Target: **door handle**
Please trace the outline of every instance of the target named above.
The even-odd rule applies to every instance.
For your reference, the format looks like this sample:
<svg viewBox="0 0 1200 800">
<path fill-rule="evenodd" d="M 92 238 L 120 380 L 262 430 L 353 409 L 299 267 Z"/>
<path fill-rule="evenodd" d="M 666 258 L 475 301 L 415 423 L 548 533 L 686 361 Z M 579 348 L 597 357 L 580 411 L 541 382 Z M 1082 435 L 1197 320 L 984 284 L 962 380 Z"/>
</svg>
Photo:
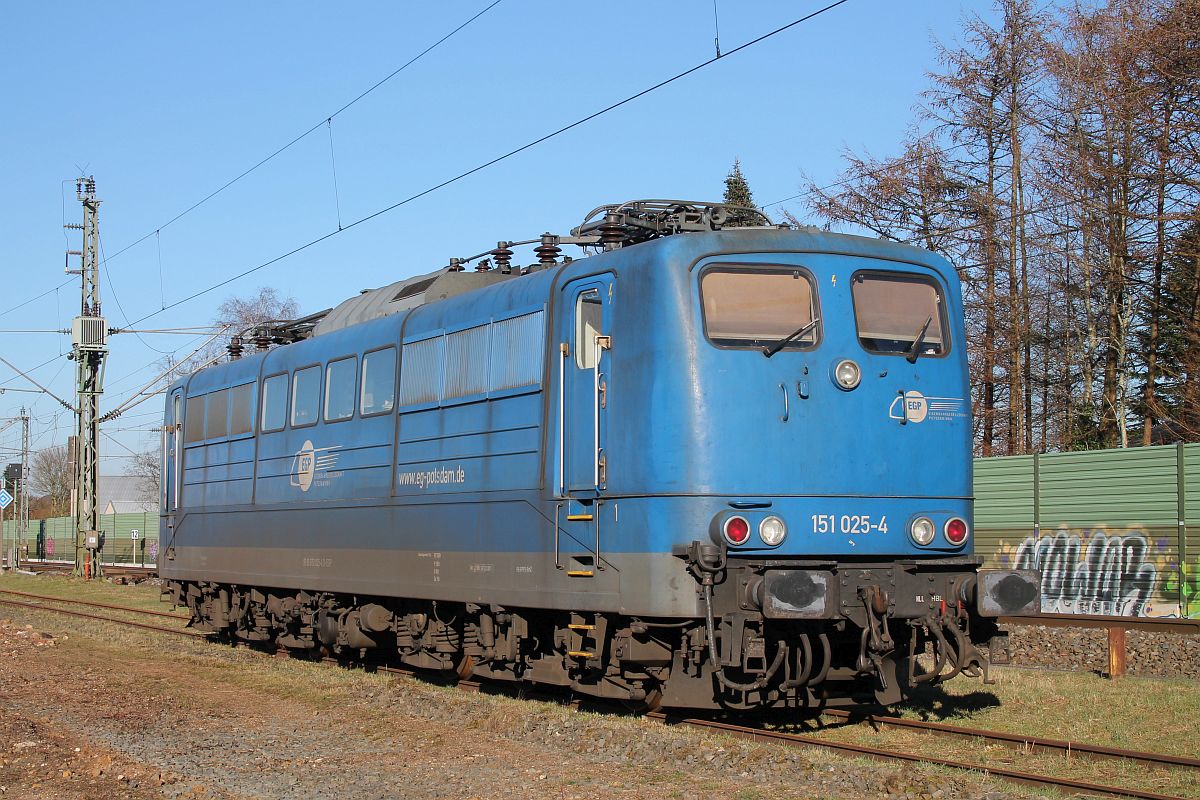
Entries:
<svg viewBox="0 0 1200 800">
<path fill-rule="evenodd" d="M 780 382 L 779 387 L 782 391 L 784 403 L 784 412 L 780 419 L 784 423 L 788 422 L 790 414 L 789 405 L 789 393 L 786 384 Z"/>
<path fill-rule="evenodd" d="M 555 507 L 554 528 L 554 537 L 555 567 L 557 571 L 563 568 L 560 562 L 560 558 L 559 554 L 560 550 L 559 538 L 560 534 L 559 521 L 562 503 L 556 503 Z"/>
<path fill-rule="evenodd" d="M 559 446 L 558 461 L 558 494 L 561 496 L 565 495 L 565 458 L 566 454 L 565 441 L 565 369 L 570 350 L 568 342 L 561 342 L 560 347 L 560 355 L 558 369 L 558 442 Z"/>
</svg>

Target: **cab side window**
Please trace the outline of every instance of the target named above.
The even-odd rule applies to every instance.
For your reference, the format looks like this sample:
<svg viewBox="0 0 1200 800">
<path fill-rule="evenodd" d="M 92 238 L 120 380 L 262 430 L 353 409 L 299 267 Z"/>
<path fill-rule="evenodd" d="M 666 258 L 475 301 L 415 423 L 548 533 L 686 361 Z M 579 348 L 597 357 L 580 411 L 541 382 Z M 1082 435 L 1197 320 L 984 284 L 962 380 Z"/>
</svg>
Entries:
<svg viewBox="0 0 1200 800">
<path fill-rule="evenodd" d="M 330 362 L 326 370 L 324 419 L 328 422 L 344 420 L 352 417 L 354 413 L 357 366 L 356 358 L 350 357 Z"/>
<path fill-rule="evenodd" d="M 388 412 L 393 409 L 395 400 L 396 348 L 388 348 L 368 353 L 363 357 L 362 384 L 360 403 L 360 413 L 364 416 Z"/>
<path fill-rule="evenodd" d="M 281 430 L 286 425 L 287 409 L 288 377 L 286 373 L 266 378 L 263 383 L 263 394 L 260 430 L 266 432 Z"/>
<path fill-rule="evenodd" d="M 593 289 L 581 294 L 577 300 L 576 317 L 575 357 L 578 368 L 588 370 L 596 368 L 598 351 L 596 340 L 603 330 L 603 305 L 597 290 Z"/>
<path fill-rule="evenodd" d="M 197 396 L 187 398 L 186 404 L 184 438 L 185 443 L 189 444 L 202 441 L 205 437 L 205 396 Z"/>
<path fill-rule="evenodd" d="M 291 426 L 296 427 L 302 427 L 315 424 L 318 420 L 320 405 L 321 381 L 321 368 L 318 364 L 313 366 L 297 370 L 293 375 Z"/>
</svg>

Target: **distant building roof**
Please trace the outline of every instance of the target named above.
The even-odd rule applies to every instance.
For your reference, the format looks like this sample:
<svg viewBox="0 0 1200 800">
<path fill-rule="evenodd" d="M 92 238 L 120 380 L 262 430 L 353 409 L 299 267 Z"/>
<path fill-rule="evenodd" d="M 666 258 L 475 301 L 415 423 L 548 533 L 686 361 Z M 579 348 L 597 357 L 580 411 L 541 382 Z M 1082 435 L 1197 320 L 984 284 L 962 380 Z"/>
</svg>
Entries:
<svg viewBox="0 0 1200 800">
<path fill-rule="evenodd" d="M 98 476 L 97 509 L 100 514 L 138 513 L 149 512 L 157 513 L 159 505 L 157 496 L 151 499 L 146 498 L 144 479 L 139 476 Z"/>
</svg>

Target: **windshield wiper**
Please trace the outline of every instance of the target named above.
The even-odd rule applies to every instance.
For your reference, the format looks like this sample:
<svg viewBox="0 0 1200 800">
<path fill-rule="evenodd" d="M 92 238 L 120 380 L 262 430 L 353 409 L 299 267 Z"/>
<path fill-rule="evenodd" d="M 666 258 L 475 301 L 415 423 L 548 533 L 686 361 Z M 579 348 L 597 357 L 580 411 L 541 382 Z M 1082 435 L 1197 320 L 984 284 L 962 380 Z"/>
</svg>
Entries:
<svg viewBox="0 0 1200 800">
<path fill-rule="evenodd" d="M 785 338 L 770 347 L 764 347 L 762 351 L 765 357 L 769 358 L 784 348 L 787 344 L 813 330 L 820 323 L 820 318 L 815 318 Z"/>
<path fill-rule="evenodd" d="M 934 317 L 931 314 L 927 319 L 916 335 L 911 346 L 906 352 L 906 358 L 911 363 L 915 363 L 919 356 L 919 351 L 928 330 Z"/>
</svg>

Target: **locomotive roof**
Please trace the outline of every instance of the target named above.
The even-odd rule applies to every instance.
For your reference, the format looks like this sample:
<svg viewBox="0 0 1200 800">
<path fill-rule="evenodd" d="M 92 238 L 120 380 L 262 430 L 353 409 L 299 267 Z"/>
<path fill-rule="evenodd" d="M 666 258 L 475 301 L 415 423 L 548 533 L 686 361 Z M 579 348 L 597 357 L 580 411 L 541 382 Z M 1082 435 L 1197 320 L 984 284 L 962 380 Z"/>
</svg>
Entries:
<svg viewBox="0 0 1200 800">
<path fill-rule="evenodd" d="M 448 267 L 433 272 L 401 280 L 373 290 L 366 290 L 334 307 L 313 329 L 312 336 L 318 336 L 357 324 L 440 300 L 514 277 L 514 274 L 497 271 L 477 272 L 453 271 Z"/>
<path fill-rule="evenodd" d="M 768 219 L 757 210 L 715 203 L 671 200 L 644 200 L 596 208 L 569 236 L 544 235 L 524 242 L 499 242 L 497 248 L 466 259 L 451 259 L 450 266 L 361 292 L 327 311 L 256 331 L 256 338 L 265 332 L 266 340 L 280 345 L 323 335 L 518 278 L 524 274 L 564 266 L 572 260 L 558 261 L 561 245 L 571 244 L 598 251 L 598 256 L 635 247 L 666 248 L 667 257 L 691 263 L 707 254 L 732 254 L 750 252 L 824 252 L 921 264 L 940 273 L 952 286 L 958 286 L 956 270 L 938 254 L 905 243 L 805 227 L 754 224 Z M 510 264 L 514 246 L 535 244 L 538 261 L 523 269 Z M 467 271 L 467 265 L 486 256 L 495 261 L 495 268 Z M 242 359 L 234 356 L 234 363 L 244 362 L 262 354 L 261 350 Z"/>
</svg>

